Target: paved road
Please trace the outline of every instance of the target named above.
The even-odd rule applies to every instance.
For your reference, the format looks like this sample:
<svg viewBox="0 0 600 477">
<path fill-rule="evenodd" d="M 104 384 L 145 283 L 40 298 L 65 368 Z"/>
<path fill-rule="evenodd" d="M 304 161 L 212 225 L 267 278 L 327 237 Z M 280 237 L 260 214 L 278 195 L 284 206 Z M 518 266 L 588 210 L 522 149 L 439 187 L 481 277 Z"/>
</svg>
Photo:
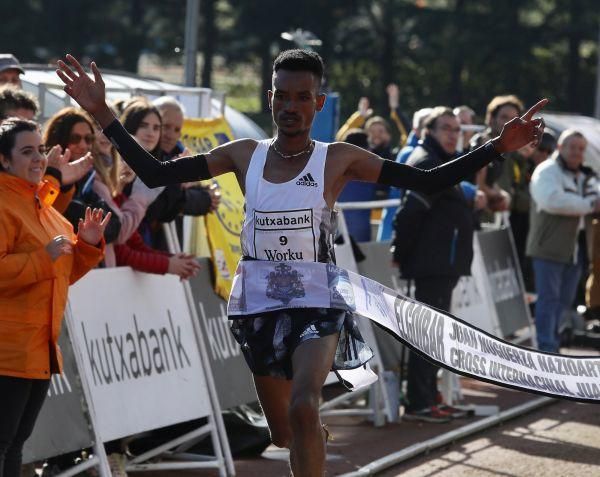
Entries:
<svg viewBox="0 0 600 477">
<path fill-rule="evenodd" d="M 563 477 L 600 476 L 600 408 L 596 405 L 560 401 L 472 437 L 458 442 L 451 446 L 431 453 L 377 474 L 381 477 L 430 477 L 490 477 L 494 476 L 527 477 L 545 476 L 550 477 Z"/>
</svg>

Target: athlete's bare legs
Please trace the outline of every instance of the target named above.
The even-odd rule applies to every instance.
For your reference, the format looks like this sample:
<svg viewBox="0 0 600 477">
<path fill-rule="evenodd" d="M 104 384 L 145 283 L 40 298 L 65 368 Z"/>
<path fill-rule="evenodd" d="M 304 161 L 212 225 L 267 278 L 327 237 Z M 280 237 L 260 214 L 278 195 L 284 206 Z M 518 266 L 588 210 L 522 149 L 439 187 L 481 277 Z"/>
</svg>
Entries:
<svg viewBox="0 0 600 477">
<path fill-rule="evenodd" d="M 279 447 L 286 447 L 290 449 L 290 464 L 294 477 L 312 477 L 324 475 L 326 444 L 319 414 L 319 407 L 322 387 L 331 367 L 338 341 L 338 335 L 334 334 L 323 338 L 313 339 L 305 342 L 296 349 L 292 358 L 294 377 L 292 381 L 260 376 L 254 376 L 258 396 L 270 428 L 273 443 Z"/>
</svg>

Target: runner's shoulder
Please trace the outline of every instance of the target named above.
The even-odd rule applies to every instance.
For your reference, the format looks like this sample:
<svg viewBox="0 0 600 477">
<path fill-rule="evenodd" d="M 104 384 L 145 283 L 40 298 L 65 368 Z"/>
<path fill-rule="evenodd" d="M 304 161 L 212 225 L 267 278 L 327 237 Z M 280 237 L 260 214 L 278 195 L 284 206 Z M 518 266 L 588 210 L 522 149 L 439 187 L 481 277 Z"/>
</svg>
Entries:
<svg viewBox="0 0 600 477">
<path fill-rule="evenodd" d="M 258 141 L 254 139 L 248 138 L 242 138 L 229 142 L 222 146 L 224 148 L 234 157 L 245 157 L 250 158 L 256 147 L 257 147 Z"/>
<path fill-rule="evenodd" d="M 373 155 L 369 151 L 349 143 L 341 142 L 334 142 L 329 144 L 328 151 L 328 157 L 339 159 L 352 160 L 358 158 L 362 156 L 367 157 Z"/>
</svg>

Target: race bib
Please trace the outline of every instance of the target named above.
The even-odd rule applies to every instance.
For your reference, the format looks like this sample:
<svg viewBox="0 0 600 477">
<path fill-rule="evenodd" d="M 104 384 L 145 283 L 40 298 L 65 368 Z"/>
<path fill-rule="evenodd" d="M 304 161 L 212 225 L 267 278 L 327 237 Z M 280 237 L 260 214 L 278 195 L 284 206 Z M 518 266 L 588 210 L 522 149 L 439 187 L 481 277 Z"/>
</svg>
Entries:
<svg viewBox="0 0 600 477">
<path fill-rule="evenodd" d="M 316 261 L 316 240 L 313 225 L 313 209 L 296 209 L 298 210 L 275 211 L 265 212 L 254 210 L 254 255 L 257 259 L 273 261 Z"/>
</svg>

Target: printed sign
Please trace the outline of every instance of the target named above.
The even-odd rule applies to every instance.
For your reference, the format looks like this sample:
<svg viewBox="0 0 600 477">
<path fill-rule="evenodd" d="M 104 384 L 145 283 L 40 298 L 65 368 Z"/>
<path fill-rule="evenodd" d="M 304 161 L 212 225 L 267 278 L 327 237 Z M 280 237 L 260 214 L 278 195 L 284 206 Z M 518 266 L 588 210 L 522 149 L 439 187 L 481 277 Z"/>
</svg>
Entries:
<svg viewBox="0 0 600 477">
<path fill-rule="evenodd" d="M 495 307 L 502 336 L 509 336 L 519 329 L 530 325 L 529 312 L 524 299 L 524 293 L 519 278 L 519 263 L 511 244 L 510 229 L 505 229 L 482 231 L 477 234 L 477 238 L 479 245 L 492 300 Z"/>
<path fill-rule="evenodd" d="M 190 314 L 182 285 L 177 276 L 137 273 L 126 267 L 94 270 L 70 288 L 69 298 L 73 320 L 72 339 L 83 360 L 83 370 L 88 378 L 93 406 L 97 417 L 98 431 L 104 442 L 136 433 L 210 415 L 209 398 Z"/>
<path fill-rule="evenodd" d="M 227 317 L 226 310 L 227 303 L 212 290 L 210 272 L 210 261 L 206 259 L 200 259 L 201 268 L 197 276 L 189 280 L 192 293 L 202 329 L 202 334 L 210 361 L 213 376 L 221 408 L 226 409 L 257 400 L 251 373 L 242 354 L 240 347 L 234 338 L 230 330 L 230 322 Z"/>
</svg>

